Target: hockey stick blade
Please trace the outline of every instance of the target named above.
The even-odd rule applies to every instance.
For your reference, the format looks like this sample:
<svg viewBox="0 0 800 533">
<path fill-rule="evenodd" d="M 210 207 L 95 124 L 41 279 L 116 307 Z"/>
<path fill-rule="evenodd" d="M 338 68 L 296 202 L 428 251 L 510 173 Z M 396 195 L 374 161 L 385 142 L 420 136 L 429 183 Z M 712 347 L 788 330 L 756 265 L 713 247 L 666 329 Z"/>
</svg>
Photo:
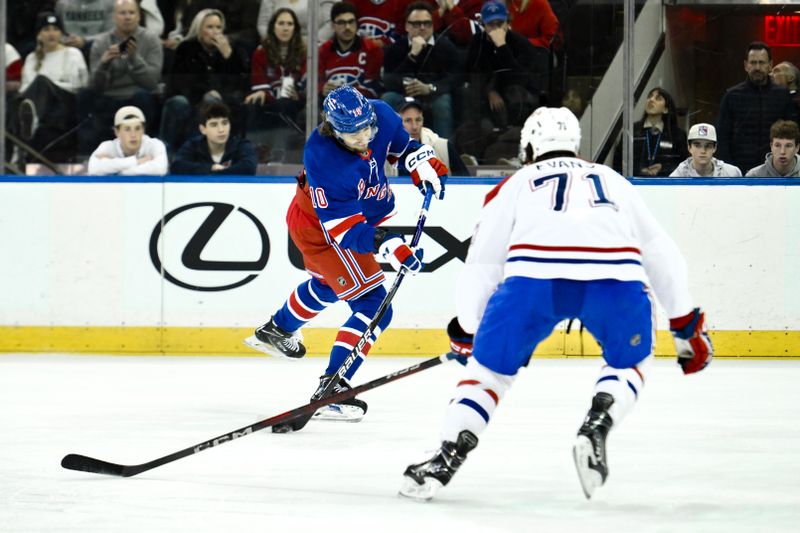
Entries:
<svg viewBox="0 0 800 533">
<path fill-rule="evenodd" d="M 136 473 L 130 473 L 129 467 L 96 459 L 78 454 L 68 454 L 62 459 L 61 464 L 63 468 L 72 470 L 103 474 L 122 477 L 128 477 Z"/>
<path fill-rule="evenodd" d="M 61 466 L 66 469 L 120 477 L 130 477 L 157 467 L 243 437 L 265 428 L 288 422 L 303 416 L 310 416 L 320 408 L 332 403 L 342 402 L 364 392 L 433 367 L 452 359 L 451 354 L 447 353 L 383 376 L 348 390 L 309 403 L 286 412 L 241 428 L 149 462 L 136 465 L 122 465 L 101 460 L 78 454 L 68 454 L 61 460 Z"/>
</svg>

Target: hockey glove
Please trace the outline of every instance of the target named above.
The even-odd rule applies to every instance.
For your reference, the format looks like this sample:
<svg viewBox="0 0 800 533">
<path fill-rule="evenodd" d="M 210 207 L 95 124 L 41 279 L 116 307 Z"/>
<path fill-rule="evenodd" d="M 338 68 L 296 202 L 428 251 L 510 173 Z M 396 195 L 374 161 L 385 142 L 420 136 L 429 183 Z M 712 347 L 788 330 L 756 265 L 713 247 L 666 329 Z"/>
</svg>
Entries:
<svg viewBox="0 0 800 533">
<path fill-rule="evenodd" d="M 466 366 L 467 358 L 472 355 L 474 335 L 465 332 L 459 323 L 457 317 L 454 317 L 447 326 L 447 331 L 450 341 L 450 354 L 448 354 L 448 359 L 454 359 Z"/>
<path fill-rule="evenodd" d="M 430 146 L 425 144 L 415 151 L 406 156 L 405 162 L 405 166 L 411 175 L 412 181 L 420 190 L 425 195 L 428 187 L 432 187 L 434 192 L 438 199 L 443 199 L 446 178 L 449 171 L 447 167 L 441 160 L 437 158 L 434 149 Z"/>
<path fill-rule="evenodd" d="M 704 314 L 699 308 L 695 308 L 692 312 L 682 317 L 670 319 L 670 329 L 674 338 L 678 362 L 683 370 L 684 374 L 691 374 L 704 369 L 711 361 L 713 357 L 713 346 L 704 326 Z"/>
<path fill-rule="evenodd" d="M 375 237 L 376 251 L 384 260 L 388 261 L 395 270 L 399 272 L 402 269 L 406 269 L 413 275 L 419 272 L 422 268 L 423 250 L 419 247 L 415 252 L 406 244 L 402 235 L 395 233 L 388 232 L 382 229 L 376 229 Z"/>
</svg>

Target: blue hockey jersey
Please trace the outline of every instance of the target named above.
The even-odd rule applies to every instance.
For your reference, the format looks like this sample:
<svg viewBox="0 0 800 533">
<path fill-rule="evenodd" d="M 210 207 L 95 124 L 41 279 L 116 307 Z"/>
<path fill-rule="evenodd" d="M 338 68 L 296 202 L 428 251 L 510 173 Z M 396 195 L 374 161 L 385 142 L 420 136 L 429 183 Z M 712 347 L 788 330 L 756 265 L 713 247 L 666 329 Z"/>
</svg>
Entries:
<svg viewBox="0 0 800 533">
<path fill-rule="evenodd" d="M 403 127 L 401 119 L 389 105 L 380 100 L 370 100 L 376 112 L 378 130 L 366 153 L 358 154 L 346 148 L 334 138 L 321 135 L 317 129 L 313 132 L 306 143 L 304 153 L 304 164 L 311 202 L 328 239 L 359 253 L 372 252 L 374 245 L 374 227 L 394 214 L 394 196 L 384 172 L 384 165 L 387 158 L 397 160 L 406 150 L 416 150 L 421 145 L 410 137 Z"/>
</svg>

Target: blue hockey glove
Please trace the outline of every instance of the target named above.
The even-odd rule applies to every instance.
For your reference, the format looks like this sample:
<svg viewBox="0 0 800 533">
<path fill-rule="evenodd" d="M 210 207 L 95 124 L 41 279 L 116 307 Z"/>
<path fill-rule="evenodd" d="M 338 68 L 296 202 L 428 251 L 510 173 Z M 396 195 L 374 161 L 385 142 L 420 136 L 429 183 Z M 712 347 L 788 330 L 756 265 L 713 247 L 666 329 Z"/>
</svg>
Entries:
<svg viewBox="0 0 800 533">
<path fill-rule="evenodd" d="M 457 317 L 454 317 L 447 326 L 447 332 L 450 339 L 450 347 L 451 353 L 446 357 L 456 360 L 463 365 L 466 365 L 467 360 L 472 354 L 474 336 L 465 332 L 459 323 Z"/>
</svg>

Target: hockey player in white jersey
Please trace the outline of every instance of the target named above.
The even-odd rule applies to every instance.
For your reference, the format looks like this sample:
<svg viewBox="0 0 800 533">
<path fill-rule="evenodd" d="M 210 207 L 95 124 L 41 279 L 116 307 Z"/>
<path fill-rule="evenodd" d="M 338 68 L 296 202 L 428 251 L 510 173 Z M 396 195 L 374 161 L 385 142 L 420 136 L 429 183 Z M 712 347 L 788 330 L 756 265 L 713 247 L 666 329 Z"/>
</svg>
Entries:
<svg viewBox="0 0 800 533">
<path fill-rule="evenodd" d="M 711 360 L 714 351 L 704 328 L 704 315 L 689 295 L 686 262 L 674 242 L 657 223 L 632 185 L 610 168 L 576 158 L 580 142 L 580 125 L 567 108 L 539 108 L 528 118 L 521 132 L 521 159 L 530 163 L 488 193 L 457 286 L 457 316 L 447 326 L 453 352 L 471 356 L 444 418 L 441 448 L 427 461 L 406 468 L 400 495 L 427 501 L 446 485 L 478 442 L 478 435 L 485 429 L 497 405 L 535 349 L 561 320 L 578 318 L 603 348 L 605 363 L 600 370 L 589 410 L 574 442 L 573 457 L 586 498 L 607 479 L 606 438 L 611 429 L 618 426 L 633 407 L 642 388 L 655 343 L 654 305 L 651 288 L 670 318 L 679 364 L 686 375 L 703 369 Z"/>
</svg>

